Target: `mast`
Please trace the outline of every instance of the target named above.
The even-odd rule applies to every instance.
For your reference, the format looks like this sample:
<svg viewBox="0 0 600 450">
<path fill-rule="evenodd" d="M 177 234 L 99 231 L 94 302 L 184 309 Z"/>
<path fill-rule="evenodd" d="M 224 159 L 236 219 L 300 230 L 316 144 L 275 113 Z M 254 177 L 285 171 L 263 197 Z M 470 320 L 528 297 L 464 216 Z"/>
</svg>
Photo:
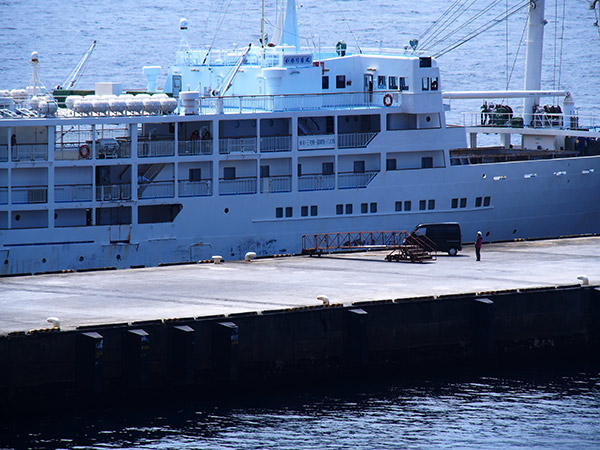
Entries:
<svg viewBox="0 0 600 450">
<path fill-rule="evenodd" d="M 541 90 L 542 63 L 543 45 L 544 27 L 547 23 L 544 17 L 545 0 L 530 0 L 528 23 L 524 90 Z M 540 97 L 532 97 L 524 99 L 524 108 L 523 113 L 525 126 L 530 126 L 533 118 L 534 108 L 539 105 Z"/>
<path fill-rule="evenodd" d="M 261 5 L 261 47 L 264 48 L 265 46 L 265 39 L 264 26 L 265 22 L 264 11 L 264 0 L 262 0 Z"/>
</svg>

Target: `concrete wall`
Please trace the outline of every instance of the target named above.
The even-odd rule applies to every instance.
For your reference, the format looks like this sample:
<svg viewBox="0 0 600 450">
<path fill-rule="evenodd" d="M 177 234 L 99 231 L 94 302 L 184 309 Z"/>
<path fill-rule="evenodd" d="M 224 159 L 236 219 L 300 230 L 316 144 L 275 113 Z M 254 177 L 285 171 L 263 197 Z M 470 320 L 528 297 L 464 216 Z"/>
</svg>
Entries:
<svg viewBox="0 0 600 450">
<path fill-rule="evenodd" d="M 131 398 L 183 392 L 215 393 L 231 387 L 297 383 L 376 374 L 408 375 L 416 371 L 439 374 L 447 369 L 472 367 L 482 364 L 502 365 L 568 356 L 596 357 L 600 342 L 600 288 L 574 287 L 528 290 L 356 303 L 349 308 L 339 305 L 297 308 L 272 312 L 111 325 L 67 331 L 37 331 L 0 336 L 0 412 L 49 406 L 58 398 L 63 405 L 79 403 L 87 399 L 117 403 Z"/>
</svg>

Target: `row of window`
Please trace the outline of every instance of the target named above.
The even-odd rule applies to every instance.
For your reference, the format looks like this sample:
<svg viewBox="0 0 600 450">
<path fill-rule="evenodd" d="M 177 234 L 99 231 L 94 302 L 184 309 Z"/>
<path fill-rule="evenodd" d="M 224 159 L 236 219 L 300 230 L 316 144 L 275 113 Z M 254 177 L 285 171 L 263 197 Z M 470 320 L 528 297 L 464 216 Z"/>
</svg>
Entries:
<svg viewBox="0 0 600 450">
<path fill-rule="evenodd" d="M 412 200 L 395 201 L 395 212 L 407 212 L 412 211 Z M 423 199 L 419 201 L 418 211 L 434 210 L 436 206 L 436 199 Z M 350 203 L 346 204 L 336 204 L 336 215 L 349 215 L 353 214 L 353 204 Z M 377 202 L 360 203 L 360 211 L 362 214 L 373 213 L 377 213 Z M 293 217 L 293 207 L 276 207 L 276 218 L 283 218 L 285 212 L 285 217 Z M 452 198 L 451 205 L 452 209 L 459 208 L 467 208 L 467 198 Z M 475 202 L 475 207 L 485 207 L 490 206 L 491 201 L 491 197 L 488 196 L 484 197 L 476 197 Z M 318 216 L 318 209 L 317 205 L 310 205 L 310 216 Z M 305 217 L 309 215 L 309 206 L 301 206 L 301 216 Z"/>
<path fill-rule="evenodd" d="M 405 77 L 378 75 L 377 80 L 377 88 L 384 90 L 392 90 L 409 91 L 409 86 Z M 437 91 L 439 87 L 439 77 L 422 77 L 422 91 Z M 351 81 L 347 81 L 345 75 L 336 75 L 336 89 L 344 89 L 347 85 L 351 85 Z M 330 89 L 329 76 L 325 75 L 322 78 L 322 90 Z M 372 91 L 372 79 L 369 83 L 369 87 L 364 90 Z"/>
</svg>

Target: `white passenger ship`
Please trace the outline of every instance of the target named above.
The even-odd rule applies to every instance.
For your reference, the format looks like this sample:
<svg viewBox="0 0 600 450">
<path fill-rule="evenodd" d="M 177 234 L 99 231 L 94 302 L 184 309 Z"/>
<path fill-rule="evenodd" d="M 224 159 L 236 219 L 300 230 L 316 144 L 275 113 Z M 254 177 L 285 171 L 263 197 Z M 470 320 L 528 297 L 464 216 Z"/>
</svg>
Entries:
<svg viewBox="0 0 600 450">
<path fill-rule="evenodd" d="M 600 129 L 587 126 L 575 114 L 569 93 L 540 90 L 543 0 L 531 1 L 525 91 L 443 93 L 437 60 L 412 48 L 394 52 L 351 52 L 341 42 L 330 52 L 300 49 L 294 2 L 289 0 L 281 34 L 273 44 L 249 46 L 242 51 L 223 52 L 190 50 L 184 36 L 161 95 L 120 95 L 118 84 L 97 84 L 96 97 L 68 97 L 64 109 L 45 96 L 21 90 L 0 93 L 0 274 L 15 274 L 114 267 L 121 268 L 203 260 L 218 254 L 227 259 L 240 259 L 248 250 L 263 255 L 300 252 L 303 234 L 349 231 L 406 230 L 424 222 L 460 222 L 464 240 L 472 240 L 479 229 L 487 241 L 598 233 L 600 229 Z M 466 127 L 447 126 L 443 98 L 504 98 L 525 97 L 523 123 L 507 111 L 495 110 L 472 116 Z M 538 107 L 542 96 L 565 96 L 563 108 L 544 112 Z M 500 147 L 477 147 L 478 133 L 498 133 L 502 138 Z M 146 67 L 149 91 L 156 91 L 156 68 Z M 188 24 L 182 19 L 181 28 L 184 34 Z"/>
</svg>

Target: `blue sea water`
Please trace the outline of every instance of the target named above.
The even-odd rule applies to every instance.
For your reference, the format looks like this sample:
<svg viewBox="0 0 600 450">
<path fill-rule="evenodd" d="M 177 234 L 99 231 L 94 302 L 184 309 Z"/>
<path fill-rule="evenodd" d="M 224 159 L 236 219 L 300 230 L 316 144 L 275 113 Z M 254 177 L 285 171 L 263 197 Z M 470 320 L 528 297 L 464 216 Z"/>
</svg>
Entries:
<svg viewBox="0 0 600 450">
<path fill-rule="evenodd" d="M 63 449 L 160 449 L 275 448 L 282 449 L 465 448 L 538 448 L 589 449 L 600 448 L 600 372 L 574 370 L 553 374 L 541 369 L 532 372 L 456 380 L 372 384 L 367 382 L 339 388 L 334 380 L 325 380 L 318 392 L 277 394 L 223 403 L 187 403 L 179 409 L 158 405 L 152 411 L 111 411 L 99 415 L 47 418 L 0 425 L 0 448 Z M 179 18 L 186 17 L 190 23 L 188 39 L 193 46 L 202 48 L 213 43 L 216 48 L 246 45 L 259 39 L 260 3 L 237 0 L 208 0 L 192 2 L 180 0 L 0 0 L 0 89 L 23 88 L 30 82 L 29 55 L 38 50 L 41 61 L 41 80 L 50 88 L 62 82 L 94 39 L 99 42 L 78 88 L 93 88 L 95 81 L 121 82 L 125 88 L 145 88 L 141 66 L 160 65 L 162 82 L 179 43 Z M 330 46 L 343 39 L 352 47 L 404 47 L 411 38 L 418 37 L 451 5 L 451 1 L 338 0 L 334 1 L 298 0 L 298 16 L 303 45 Z M 600 36 L 587 0 L 546 0 L 549 19 L 547 26 L 543 88 L 561 87 L 571 91 L 582 114 L 600 114 Z M 509 51 L 509 67 L 517 54 L 516 69 L 508 87 L 519 90 L 523 84 L 521 71 L 524 49 L 519 47 L 525 19 L 524 14 L 518 14 L 507 30 L 503 24 L 439 59 L 444 90 L 499 89 L 507 88 L 506 47 Z M 267 31 L 272 34 L 275 1 L 266 1 Z M 565 28 L 554 23 L 553 15 L 565 4 Z M 563 45 L 560 84 L 553 53 Z M 502 13 L 507 3 L 501 0 L 486 18 Z M 478 11 L 493 2 L 489 0 L 477 2 Z M 464 106 L 478 111 L 478 103 Z M 523 2 L 510 0 L 511 5 Z"/>
</svg>

